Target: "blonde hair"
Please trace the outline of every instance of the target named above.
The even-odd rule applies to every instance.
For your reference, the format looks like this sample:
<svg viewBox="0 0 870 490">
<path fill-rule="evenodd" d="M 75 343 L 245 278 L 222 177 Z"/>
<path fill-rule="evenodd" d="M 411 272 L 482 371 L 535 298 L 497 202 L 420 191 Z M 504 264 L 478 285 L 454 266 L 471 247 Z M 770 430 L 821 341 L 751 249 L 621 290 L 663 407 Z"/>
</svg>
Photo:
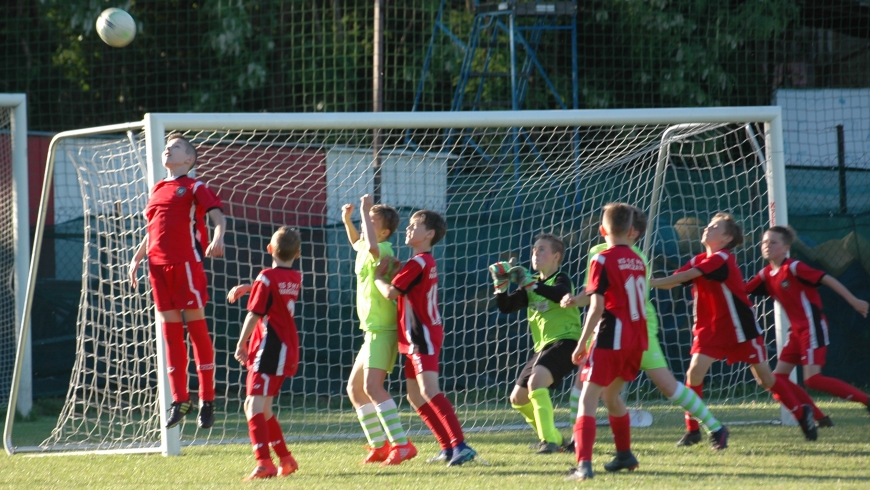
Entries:
<svg viewBox="0 0 870 490">
<path fill-rule="evenodd" d="M 616 202 L 605 205 L 603 209 L 602 224 L 609 234 L 617 236 L 626 236 L 634 222 L 635 207 L 624 203 Z"/>
<path fill-rule="evenodd" d="M 733 238 L 725 247 L 730 250 L 742 244 L 744 240 L 742 228 L 736 221 L 732 214 L 724 212 L 715 214 L 711 221 L 719 220 L 723 221 L 725 228 L 725 233 Z"/>
<path fill-rule="evenodd" d="M 301 235 L 297 229 L 285 226 L 281 226 L 272 236 L 271 241 L 273 255 L 282 261 L 289 261 L 294 259 L 301 249 Z"/>
</svg>

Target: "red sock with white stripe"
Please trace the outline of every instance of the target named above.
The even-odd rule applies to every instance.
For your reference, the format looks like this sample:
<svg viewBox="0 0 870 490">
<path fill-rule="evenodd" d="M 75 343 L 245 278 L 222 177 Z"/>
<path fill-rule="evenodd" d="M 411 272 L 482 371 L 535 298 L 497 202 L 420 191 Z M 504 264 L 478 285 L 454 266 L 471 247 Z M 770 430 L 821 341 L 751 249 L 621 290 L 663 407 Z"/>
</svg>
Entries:
<svg viewBox="0 0 870 490">
<path fill-rule="evenodd" d="M 189 393 L 187 387 L 187 367 L 188 363 L 187 348 L 184 337 L 184 326 L 182 322 L 165 322 L 162 324 L 163 336 L 165 341 L 167 358 L 167 369 L 170 391 L 175 402 L 184 402 L 189 400 Z"/>
<path fill-rule="evenodd" d="M 287 447 L 282 430 L 278 421 L 277 417 L 273 415 L 271 418 L 266 421 L 268 430 L 269 444 L 279 458 L 282 459 L 290 455 L 290 452 Z"/>
<path fill-rule="evenodd" d="M 774 385 L 767 390 L 773 394 L 775 399 L 781 403 L 785 408 L 791 412 L 796 419 L 800 420 L 801 412 L 799 411 L 802 405 L 792 386 L 797 386 L 788 379 L 787 375 L 782 375 L 778 374 L 774 376 L 775 380 Z"/>
<path fill-rule="evenodd" d="M 254 415 L 248 420 L 249 432 L 255 457 L 259 466 L 263 466 L 269 468 L 273 468 L 274 464 L 271 459 L 269 449 L 269 430 L 264 416 L 261 412 Z"/>
<path fill-rule="evenodd" d="M 215 397 L 214 374 L 215 369 L 214 358 L 214 350 L 212 340 L 208 330 L 208 327 L 205 319 L 188 321 L 187 325 L 188 333 L 190 337 L 193 347 L 199 383 L 199 396 L 201 401 L 214 401 Z"/>
<path fill-rule="evenodd" d="M 695 432 L 700 430 L 699 423 L 696 419 L 692 417 L 691 413 L 687 411 L 684 413 L 687 430 Z M 703 387 L 703 383 L 696 386 L 689 385 L 685 385 L 687 388 L 692 389 L 696 393 L 698 397 L 702 399 Z"/>
<path fill-rule="evenodd" d="M 804 380 L 805 385 L 809 388 L 829 394 L 845 400 L 853 401 L 867 405 L 870 398 L 868 394 L 839 379 L 824 376 L 821 374 L 817 374 Z"/>
</svg>

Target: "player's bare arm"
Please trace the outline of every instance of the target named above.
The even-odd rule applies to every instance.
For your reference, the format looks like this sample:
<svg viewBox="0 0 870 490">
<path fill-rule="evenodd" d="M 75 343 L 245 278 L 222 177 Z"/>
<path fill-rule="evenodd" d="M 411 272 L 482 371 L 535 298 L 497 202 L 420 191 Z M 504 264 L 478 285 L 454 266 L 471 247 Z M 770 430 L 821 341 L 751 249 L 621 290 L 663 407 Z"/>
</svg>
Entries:
<svg viewBox="0 0 870 490">
<path fill-rule="evenodd" d="M 251 291 L 253 285 L 249 284 L 242 284 L 232 287 L 227 296 L 228 303 L 233 303 L 240 298 Z"/>
<path fill-rule="evenodd" d="M 582 365 L 588 353 L 587 348 L 588 342 L 592 335 L 596 326 L 602 317 L 604 310 L 604 297 L 600 294 L 595 294 L 590 296 L 590 309 L 587 314 L 581 336 L 575 349 L 572 355 L 572 362 L 576 365 Z"/>
<path fill-rule="evenodd" d="M 140 263 L 144 258 L 147 252 L 148 238 L 146 234 L 142 241 L 129 265 L 128 272 L 128 277 L 131 283 L 131 287 L 135 288 L 138 284 L 137 271 Z"/>
<path fill-rule="evenodd" d="M 378 238 L 376 235 L 370 212 L 374 204 L 373 196 L 369 194 L 364 194 L 360 200 L 360 204 L 361 224 L 364 230 L 363 237 L 370 253 L 375 260 L 379 259 L 380 255 L 380 249 L 378 243 Z"/>
<path fill-rule="evenodd" d="M 832 276 L 826 274 L 822 279 L 821 283 L 829 287 L 846 300 L 862 317 L 866 318 L 868 314 L 868 308 L 870 305 L 867 301 L 862 300 L 854 296 L 842 283 Z"/>
<path fill-rule="evenodd" d="M 244 322 L 236 348 L 235 355 L 234 357 L 241 363 L 245 363 L 248 359 L 247 348 L 248 341 L 254 330 L 261 316 L 248 311 L 248 313 Z"/>
<path fill-rule="evenodd" d="M 698 268 L 693 268 L 688 270 L 674 274 L 670 276 L 662 278 L 655 278 L 650 280 L 649 286 L 653 288 L 664 289 L 672 289 L 672 288 L 701 276 L 702 276 L 702 272 Z"/>
<path fill-rule="evenodd" d="M 220 209 L 215 208 L 209 211 L 208 215 L 215 227 L 214 234 L 211 242 L 205 252 L 206 256 L 219 258 L 224 256 L 224 237 L 226 230 L 226 219 L 223 213 Z"/>
<path fill-rule="evenodd" d="M 590 296 L 585 293 L 585 291 L 575 295 L 567 294 L 563 296 L 560 302 L 560 306 L 563 308 L 578 307 L 584 307 L 590 304 Z"/>
<path fill-rule="evenodd" d="M 348 238 L 351 244 L 355 244 L 360 238 L 360 234 L 352 222 L 351 219 L 354 209 L 354 205 L 349 203 L 343 205 L 341 209 L 342 213 L 342 220 L 344 224 Z"/>
<path fill-rule="evenodd" d="M 398 270 L 401 266 L 401 262 L 396 257 L 384 257 L 379 263 L 375 272 L 375 285 L 384 297 L 390 300 L 394 300 L 400 296 L 400 291 L 387 281 L 387 277 L 390 272 Z"/>
</svg>

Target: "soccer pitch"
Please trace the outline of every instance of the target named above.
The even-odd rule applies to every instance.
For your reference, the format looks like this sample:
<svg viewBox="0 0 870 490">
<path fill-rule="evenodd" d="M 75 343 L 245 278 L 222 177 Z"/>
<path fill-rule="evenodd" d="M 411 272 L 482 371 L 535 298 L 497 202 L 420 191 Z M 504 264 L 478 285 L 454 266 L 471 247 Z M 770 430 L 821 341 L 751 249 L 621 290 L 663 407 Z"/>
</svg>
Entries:
<svg viewBox="0 0 870 490">
<path fill-rule="evenodd" d="M 210 445 L 184 448 L 180 457 L 165 457 L 158 455 L 85 455 L 51 456 L 17 455 L 0 459 L 0 488 L 237 488 L 249 485 L 259 488 L 350 489 L 421 489 L 426 488 L 471 489 L 508 488 L 512 490 L 560 488 L 726 488 L 731 489 L 870 488 L 870 413 L 860 405 L 821 397 L 818 405 L 835 420 L 835 428 L 820 429 L 818 442 L 805 442 L 799 428 L 769 425 L 732 425 L 729 447 L 722 452 L 712 451 L 706 441 L 689 449 L 674 447 L 683 430 L 682 413 L 667 406 L 644 407 L 654 412 L 655 422 L 650 428 L 632 429 L 632 448 L 641 463 L 638 471 L 607 474 L 602 467 L 614 451 L 609 427 L 598 427 L 594 457 L 595 479 L 584 482 L 564 482 L 562 478 L 574 463 L 572 454 L 535 455 L 526 448 L 535 438 L 530 430 L 503 432 L 471 432 L 466 438 L 491 466 L 473 463 L 455 469 L 425 462 L 439 450 L 431 434 L 417 434 L 413 439 L 421 455 L 397 467 L 361 466 L 363 439 L 294 442 L 292 433 L 287 434 L 288 444 L 301 468 L 292 476 L 242 484 L 241 480 L 255 465 L 249 445 Z M 765 419 L 779 410 L 774 404 L 710 407 L 724 421 Z M 32 422 L 20 423 L 38 432 L 54 421 L 45 418 Z M 405 412 L 402 417 L 410 421 L 412 413 Z"/>
</svg>

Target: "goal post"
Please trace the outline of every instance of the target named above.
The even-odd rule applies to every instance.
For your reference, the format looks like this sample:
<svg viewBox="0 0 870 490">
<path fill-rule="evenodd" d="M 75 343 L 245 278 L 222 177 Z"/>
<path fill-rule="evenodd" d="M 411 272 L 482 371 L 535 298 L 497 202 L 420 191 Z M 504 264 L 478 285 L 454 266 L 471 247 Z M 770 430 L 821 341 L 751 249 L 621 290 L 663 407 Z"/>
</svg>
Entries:
<svg viewBox="0 0 870 490">
<path fill-rule="evenodd" d="M 0 404 L 7 406 L 6 420 L 14 419 L 16 412 L 28 416 L 32 407 L 32 379 L 31 358 L 27 334 L 20 336 L 18 326 L 23 316 L 24 304 L 23 287 L 27 273 L 30 248 L 29 241 L 27 124 L 26 94 L 0 94 L 0 196 L 0 247 L 3 251 L 0 261 L 0 341 Z M 20 356 L 16 357 L 19 346 L 23 347 Z"/>
<path fill-rule="evenodd" d="M 780 110 L 776 107 L 694 109 L 341 114 L 147 114 L 142 122 L 65 132 L 52 139 L 28 285 L 32 295 L 46 214 L 81 231 L 81 272 L 65 276 L 81 283 L 77 332 L 77 351 L 65 407 L 52 434 L 37 446 L 15 446 L 15 451 L 155 451 L 175 455 L 187 444 L 246 442 L 247 428 L 243 411 L 244 373 L 232 356 L 245 306 L 225 302 L 230 287 L 253 279 L 259 269 L 269 265 L 264 248 L 277 225 L 297 226 L 303 234 L 303 291 L 297 311 L 301 349 L 300 373 L 286 382 L 276 404 L 285 432 L 295 438 L 363 437 L 343 389 L 361 339 L 354 310 L 353 252 L 343 230 L 340 207 L 378 189 L 383 202 L 398 208 L 404 226 L 411 213 L 422 208 L 435 209 L 448 219 L 448 236 L 432 250 L 439 265 L 439 296 L 445 327 L 442 368 L 444 391 L 452 398 L 466 430 L 513 428 L 522 423 L 506 401 L 511 385 L 531 346 L 524 315 L 501 315 L 495 308 L 486 266 L 511 255 L 527 265 L 534 235 L 547 231 L 562 235 L 568 248 L 563 266 L 577 286 L 583 281 L 587 251 L 598 242 L 597 225 L 603 204 L 617 199 L 633 203 L 650 213 L 650 226 L 643 244 L 657 273 L 670 273 L 685 262 L 699 246 L 698 226 L 718 211 L 730 211 L 740 218 L 750 239 L 737 256 L 745 275 L 762 265 L 756 239 L 772 223 L 786 223 Z M 225 258 L 206 261 L 211 300 L 205 309 L 216 348 L 217 422 L 211 430 L 198 429 L 192 416 L 172 431 L 163 428 L 169 401 L 162 339 L 147 280 L 131 291 L 125 270 L 145 231 L 143 212 L 151 187 L 165 175 L 160 160 L 167 133 L 182 132 L 199 150 L 196 174 L 221 197 L 228 222 Z M 660 337 L 673 370 L 680 376 L 688 360 L 690 318 L 687 297 L 678 291 L 655 295 L 662 319 Z M 745 368 L 724 367 L 711 370 L 708 399 L 714 404 L 769 400 Z M 626 398 L 632 407 L 661 402 L 643 376 L 630 385 Z M 423 429 L 400 396 L 404 386 L 397 368 L 387 383 L 412 431 Z M 410 258 L 398 232 L 391 239 L 400 259 Z M 555 394 L 563 418 L 568 382 Z M 774 323 L 766 305 L 758 313 L 766 328 Z M 377 173 L 373 168 L 375 132 L 379 136 Z M 191 393 L 196 394 L 196 374 L 190 366 Z"/>
</svg>

